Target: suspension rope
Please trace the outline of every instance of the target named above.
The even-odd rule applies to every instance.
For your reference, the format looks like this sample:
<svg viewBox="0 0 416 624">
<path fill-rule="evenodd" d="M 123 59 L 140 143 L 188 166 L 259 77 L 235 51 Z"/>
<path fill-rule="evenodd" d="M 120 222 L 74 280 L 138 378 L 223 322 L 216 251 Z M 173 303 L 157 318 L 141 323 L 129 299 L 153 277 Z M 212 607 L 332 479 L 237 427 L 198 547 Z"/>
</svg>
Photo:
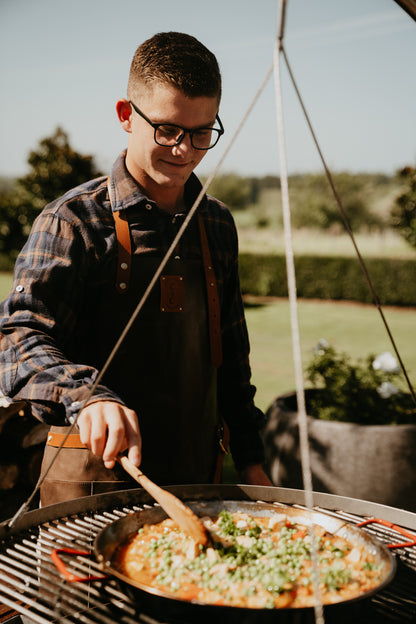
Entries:
<svg viewBox="0 0 416 624">
<path fill-rule="evenodd" d="M 341 214 L 346 229 L 350 237 L 359 261 L 362 270 L 372 295 L 375 307 L 377 308 L 401 368 L 414 403 L 416 404 L 416 394 L 398 349 L 397 345 L 385 316 L 371 278 L 364 260 L 361 254 L 344 208 L 337 191 L 330 171 L 327 165 L 315 133 L 292 71 L 282 41 L 281 43 L 281 52 L 284 58 L 288 72 L 303 112 L 324 169 L 335 200 Z"/>
<path fill-rule="evenodd" d="M 257 100 L 265 87 L 272 73 L 272 66 L 271 66 L 256 93 L 254 97 L 224 152 L 214 169 L 207 179 L 195 201 L 187 215 L 160 264 L 132 315 L 126 325 L 112 351 L 108 357 L 91 389 L 90 395 L 86 401 L 91 397 L 113 359 L 140 311 L 147 300 L 168 261 L 172 255 L 189 224 L 208 188 L 213 180 L 240 132 Z"/>
<path fill-rule="evenodd" d="M 274 57 L 274 67 L 276 110 L 280 163 L 280 174 L 284 235 L 288 290 L 292 336 L 292 347 L 294 362 L 297 402 L 297 410 L 299 414 L 300 436 L 300 443 L 303 471 L 303 477 L 306 499 L 306 503 L 309 508 L 313 508 L 312 481 L 310 459 L 308 449 L 307 424 L 303 378 L 303 373 L 298 316 L 297 294 L 293 247 L 292 243 L 291 216 L 289 196 L 284 127 L 281 83 L 280 76 L 280 52 L 282 48 L 283 28 L 283 22 L 280 34 L 275 46 Z M 281 12 L 285 11 L 286 0 L 280 0 Z M 280 20 L 284 21 L 284 14 Z"/>
<path fill-rule="evenodd" d="M 306 507 L 313 511 L 313 487 L 308 435 L 308 424 L 306 411 L 299 329 L 296 281 L 292 240 L 290 203 L 289 198 L 284 126 L 283 115 L 282 92 L 280 74 L 280 53 L 283 47 L 286 7 L 287 0 L 279 0 L 278 23 L 277 35 L 274 51 L 274 74 L 276 109 L 280 163 L 280 175 L 285 247 L 288 292 L 295 377 L 297 404 L 300 454 Z M 316 624 L 324 624 L 323 604 L 319 584 L 319 568 L 315 528 L 314 524 L 311 528 L 311 538 L 312 580 L 314 592 L 314 612 Z"/>
</svg>

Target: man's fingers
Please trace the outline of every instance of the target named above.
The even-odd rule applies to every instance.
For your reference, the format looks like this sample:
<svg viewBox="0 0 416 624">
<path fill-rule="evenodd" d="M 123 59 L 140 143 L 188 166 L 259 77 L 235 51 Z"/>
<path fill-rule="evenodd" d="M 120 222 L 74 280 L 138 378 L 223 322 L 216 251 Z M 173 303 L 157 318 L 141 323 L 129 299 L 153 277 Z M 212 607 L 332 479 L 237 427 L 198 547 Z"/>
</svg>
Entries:
<svg viewBox="0 0 416 624">
<path fill-rule="evenodd" d="M 128 423 L 126 429 L 126 436 L 127 446 L 129 450 L 128 455 L 129 460 L 136 466 L 139 466 L 141 462 L 141 438 L 140 431 L 136 414 L 131 410 L 128 411 L 130 412 L 127 416 Z"/>
<path fill-rule="evenodd" d="M 116 411 L 112 411 L 111 416 L 108 414 L 106 419 L 107 427 L 107 434 L 104 440 L 105 444 L 101 453 L 102 454 L 104 463 L 107 468 L 113 467 L 117 456 L 123 449 L 123 445 L 125 445 L 125 429 L 122 414 L 122 410 L 118 410 Z"/>
<path fill-rule="evenodd" d="M 82 443 L 86 445 L 94 454 L 102 456 L 105 467 L 111 470 L 114 466 L 117 455 L 129 447 L 129 458 L 137 467 L 141 461 L 141 439 L 137 416 L 135 412 L 116 402 L 104 401 L 99 401 L 85 407 L 79 415 L 78 421 Z"/>
<path fill-rule="evenodd" d="M 128 458 L 136 467 L 140 466 L 141 462 L 141 450 L 139 446 L 140 445 L 134 445 L 129 447 Z"/>
<path fill-rule="evenodd" d="M 77 426 L 79 430 L 81 443 L 88 447 L 90 446 L 91 428 L 91 421 L 88 414 L 83 410 L 79 415 L 77 421 Z"/>
</svg>

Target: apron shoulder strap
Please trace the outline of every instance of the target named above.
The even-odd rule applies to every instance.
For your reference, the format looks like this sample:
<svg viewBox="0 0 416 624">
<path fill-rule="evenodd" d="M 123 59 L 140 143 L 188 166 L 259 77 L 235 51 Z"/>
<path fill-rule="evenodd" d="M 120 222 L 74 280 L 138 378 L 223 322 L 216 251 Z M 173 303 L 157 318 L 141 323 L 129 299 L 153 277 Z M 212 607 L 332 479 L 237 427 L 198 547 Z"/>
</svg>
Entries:
<svg viewBox="0 0 416 624">
<path fill-rule="evenodd" d="M 216 277 L 212 264 L 208 242 L 202 216 L 201 213 L 198 213 L 198 219 L 204 268 L 207 294 L 209 329 L 211 353 L 212 362 L 215 367 L 219 367 L 222 362 L 222 345 L 221 332 L 220 311 L 219 300 Z"/>
<path fill-rule="evenodd" d="M 212 264 L 208 242 L 202 215 L 198 212 L 198 220 L 203 261 L 205 276 L 208 308 L 209 330 L 212 363 L 215 367 L 219 367 L 222 362 L 222 344 L 219 300 L 216 277 Z M 131 250 L 131 242 L 129 224 L 125 213 L 120 213 L 120 211 L 114 211 L 113 216 L 115 223 L 116 234 L 118 245 L 118 253 L 116 287 L 119 293 L 124 295 L 128 290 L 130 281 L 132 253 Z M 108 181 L 108 186 L 110 201 L 111 202 L 110 186 Z"/>
<path fill-rule="evenodd" d="M 131 270 L 131 247 L 130 230 L 126 214 L 119 211 L 113 211 L 118 249 L 116 288 L 119 293 L 122 294 L 127 292 L 129 287 Z M 107 180 L 107 185 L 110 203 L 112 206 L 110 183 L 109 177 Z"/>
<path fill-rule="evenodd" d="M 122 214 L 118 211 L 113 213 L 115 224 L 118 247 L 117 274 L 116 281 L 116 287 L 119 293 L 123 294 L 128 290 L 130 281 L 131 267 L 131 243 L 129 226 L 126 215 Z"/>
</svg>

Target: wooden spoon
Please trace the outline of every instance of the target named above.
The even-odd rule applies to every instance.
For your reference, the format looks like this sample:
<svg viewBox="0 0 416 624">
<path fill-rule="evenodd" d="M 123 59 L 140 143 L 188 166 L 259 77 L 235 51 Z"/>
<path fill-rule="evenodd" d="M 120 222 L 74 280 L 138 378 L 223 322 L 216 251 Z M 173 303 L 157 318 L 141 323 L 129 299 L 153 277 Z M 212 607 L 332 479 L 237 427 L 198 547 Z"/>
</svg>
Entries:
<svg viewBox="0 0 416 624">
<path fill-rule="evenodd" d="M 122 466 L 162 507 L 169 517 L 173 519 L 197 544 L 206 545 L 209 540 L 207 531 L 203 524 L 196 514 L 178 498 L 171 493 L 161 488 L 152 481 L 124 455 L 120 455 L 116 458 Z"/>
</svg>

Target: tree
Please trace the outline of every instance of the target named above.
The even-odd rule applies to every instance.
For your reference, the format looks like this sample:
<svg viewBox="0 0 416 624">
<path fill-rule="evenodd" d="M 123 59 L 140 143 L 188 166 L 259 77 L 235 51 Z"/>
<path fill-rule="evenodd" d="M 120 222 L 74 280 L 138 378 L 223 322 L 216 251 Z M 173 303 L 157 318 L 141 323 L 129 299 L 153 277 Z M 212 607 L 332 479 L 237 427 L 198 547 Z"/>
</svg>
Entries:
<svg viewBox="0 0 416 624">
<path fill-rule="evenodd" d="M 212 182 L 207 192 L 223 202 L 232 210 L 245 208 L 250 203 L 256 200 L 256 186 L 254 181 L 250 179 L 241 177 L 233 173 L 228 173 L 216 177 Z"/>
<path fill-rule="evenodd" d="M 22 247 L 29 233 L 33 221 L 45 205 L 63 194 L 70 189 L 88 180 L 101 175 L 94 163 L 92 156 L 79 154 L 70 146 L 67 134 L 62 129 L 58 127 L 52 136 L 41 140 L 36 150 L 30 152 L 28 159 L 30 170 L 27 175 L 17 180 L 13 189 L 0 194 L 0 252 L 7 254 L 13 259 Z"/>
<path fill-rule="evenodd" d="M 406 167 L 399 172 L 399 177 L 405 182 L 407 187 L 404 193 L 397 197 L 395 204 L 391 212 L 391 220 L 393 227 L 397 228 L 402 236 L 411 246 L 416 247 L 416 168 L 410 167 Z"/>
<path fill-rule="evenodd" d="M 334 231 L 344 231 L 344 223 L 339 209 L 325 175 L 310 174 L 300 177 L 297 181 L 296 187 L 299 191 L 296 195 L 293 213 L 293 223 L 295 227 L 300 228 L 305 227 L 327 229 Z M 382 230 L 385 226 L 381 217 L 372 211 L 368 201 L 370 182 L 374 184 L 374 180 L 366 176 L 341 172 L 333 175 L 333 181 L 349 223 L 353 231 L 365 230 Z"/>
</svg>

